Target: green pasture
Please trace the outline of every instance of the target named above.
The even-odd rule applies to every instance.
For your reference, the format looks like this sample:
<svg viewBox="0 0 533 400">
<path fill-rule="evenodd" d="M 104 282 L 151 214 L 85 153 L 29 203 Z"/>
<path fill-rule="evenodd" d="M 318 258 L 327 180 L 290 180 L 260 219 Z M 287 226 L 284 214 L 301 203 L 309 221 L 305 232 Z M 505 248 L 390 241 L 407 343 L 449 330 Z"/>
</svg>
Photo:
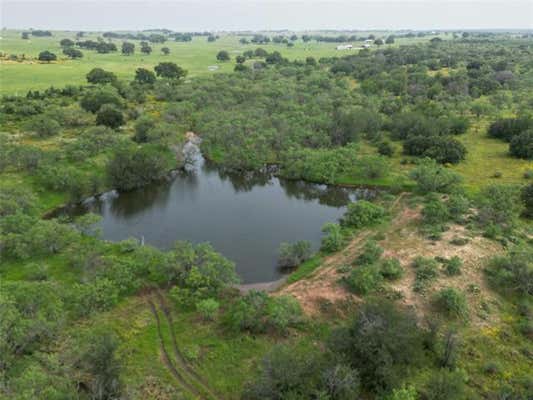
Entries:
<svg viewBox="0 0 533 400">
<path fill-rule="evenodd" d="M 31 37 L 27 41 L 21 38 L 22 31 L 4 30 L 1 35 L 0 51 L 4 56 L 0 61 L 0 94 L 24 95 L 29 90 L 42 90 L 51 86 L 62 87 L 68 84 L 86 84 L 85 75 L 96 66 L 113 72 L 121 79 L 131 79 L 137 67 L 151 68 L 161 61 L 172 61 L 188 70 L 190 78 L 221 72 L 231 72 L 235 64 L 234 60 L 227 62 L 218 62 L 215 55 L 221 50 L 227 50 L 233 58 L 245 51 L 263 47 L 269 52 L 278 51 L 284 56 L 292 60 L 305 58 L 311 56 L 316 58 L 347 55 L 353 50 L 341 51 L 336 50 L 337 43 L 326 43 L 313 41 L 305 43 L 301 40 L 296 41 L 294 47 L 288 47 L 284 44 L 271 43 L 263 45 L 251 44 L 244 45 L 238 42 L 242 36 L 222 34 L 216 42 L 208 42 L 205 36 L 195 36 L 191 42 L 178 42 L 170 40 L 163 44 L 151 44 L 153 51 L 150 55 L 140 53 L 140 41 L 129 41 L 135 43 L 135 54 L 128 56 L 122 55 L 120 49 L 123 39 L 112 39 L 120 51 L 107 54 L 100 54 L 93 50 L 82 50 L 84 57 L 79 60 L 71 60 L 64 56 L 59 43 L 61 39 L 68 38 L 75 40 L 76 32 L 53 31 L 53 37 Z M 50 63 L 42 63 L 37 60 L 38 54 L 46 49 L 58 55 L 58 61 Z M 394 46 L 419 42 L 427 42 L 432 36 L 396 39 Z M 25 56 L 25 61 L 12 61 L 8 59 L 10 55 Z M 86 34 L 82 40 L 95 40 L 100 34 Z M 167 47 L 171 50 L 169 56 L 164 56 L 161 51 L 161 47 Z M 377 37 L 385 37 L 389 34 L 384 32 L 380 34 L 374 33 Z M 217 65 L 217 71 L 210 71 L 208 67 Z M 441 35 L 442 39 L 449 36 Z M 355 42 L 354 47 L 361 43 Z"/>
</svg>

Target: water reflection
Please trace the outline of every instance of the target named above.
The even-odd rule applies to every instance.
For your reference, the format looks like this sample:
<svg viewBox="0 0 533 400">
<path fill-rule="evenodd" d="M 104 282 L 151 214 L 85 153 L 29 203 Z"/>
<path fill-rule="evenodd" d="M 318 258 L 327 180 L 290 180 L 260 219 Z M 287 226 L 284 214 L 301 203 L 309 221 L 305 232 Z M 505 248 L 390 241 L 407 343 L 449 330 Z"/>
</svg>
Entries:
<svg viewBox="0 0 533 400">
<path fill-rule="evenodd" d="M 188 240 L 195 243 L 208 241 L 220 252 L 235 262 L 237 271 L 245 283 L 263 282 L 278 279 L 282 272 L 277 269 L 277 253 L 280 243 L 286 241 L 309 240 L 315 250 L 320 246 L 321 228 L 324 223 L 337 220 L 342 214 L 347 203 L 363 196 L 372 195 L 371 191 L 343 188 L 278 179 L 268 171 L 242 174 L 220 170 L 197 155 L 188 160 L 186 171 L 176 171 L 170 181 L 151 185 L 139 190 L 117 194 L 111 192 L 68 211 L 69 215 L 78 215 L 89 210 L 103 216 L 101 227 L 105 239 L 116 241 L 131 237 L 144 238 L 146 243 L 168 250 L 176 240 Z"/>
</svg>

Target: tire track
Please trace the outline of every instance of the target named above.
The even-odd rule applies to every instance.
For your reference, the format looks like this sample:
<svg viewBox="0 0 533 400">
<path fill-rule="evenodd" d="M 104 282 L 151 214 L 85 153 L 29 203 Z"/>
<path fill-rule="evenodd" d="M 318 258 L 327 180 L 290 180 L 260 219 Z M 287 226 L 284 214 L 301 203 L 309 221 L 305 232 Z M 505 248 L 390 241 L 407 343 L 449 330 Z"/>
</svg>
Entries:
<svg viewBox="0 0 533 400">
<path fill-rule="evenodd" d="M 191 367 L 179 349 L 175 333 L 173 327 L 174 327 L 174 323 L 172 315 L 164 297 L 158 289 L 155 292 L 160 308 L 163 312 L 168 324 L 172 346 L 175 358 L 181 368 L 183 368 L 193 381 L 202 388 L 202 391 L 206 394 L 208 399 L 219 400 L 220 397 L 210 389 L 209 385 L 201 375 Z"/>
<path fill-rule="evenodd" d="M 156 324 L 160 347 L 163 357 L 163 362 L 171 374 L 178 382 L 182 387 L 188 391 L 193 394 L 198 398 L 203 398 L 195 387 L 188 382 L 184 378 L 180 373 L 172 362 L 169 354 L 164 342 L 164 339 L 162 334 L 161 323 L 158 312 L 156 306 L 152 300 L 148 299 L 147 301 L 149 305 L 151 311 L 156 321 Z"/>
</svg>

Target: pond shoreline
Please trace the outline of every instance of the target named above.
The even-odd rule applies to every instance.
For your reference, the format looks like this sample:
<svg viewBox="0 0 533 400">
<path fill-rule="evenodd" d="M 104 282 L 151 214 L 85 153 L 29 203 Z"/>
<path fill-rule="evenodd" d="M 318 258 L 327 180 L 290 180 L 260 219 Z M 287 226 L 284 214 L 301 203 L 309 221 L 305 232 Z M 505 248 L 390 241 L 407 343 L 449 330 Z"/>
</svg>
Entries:
<svg viewBox="0 0 533 400">
<path fill-rule="evenodd" d="M 240 284 L 235 286 L 243 295 L 253 290 L 262 291 L 268 292 L 268 293 L 277 291 L 280 288 L 285 284 L 287 280 L 291 273 L 288 273 L 279 279 L 271 281 L 254 283 L 244 284 Z"/>
</svg>

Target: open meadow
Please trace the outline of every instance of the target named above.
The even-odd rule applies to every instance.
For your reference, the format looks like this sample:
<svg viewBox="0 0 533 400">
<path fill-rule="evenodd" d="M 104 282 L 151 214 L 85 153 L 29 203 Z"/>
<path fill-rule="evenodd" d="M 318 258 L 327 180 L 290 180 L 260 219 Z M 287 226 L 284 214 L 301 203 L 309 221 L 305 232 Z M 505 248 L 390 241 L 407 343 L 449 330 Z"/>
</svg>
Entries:
<svg viewBox="0 0 533 400">
<path fill-rule="evenodd" d="M 152 44 L 153 52 L 148 55 L 140 53 L 140 40 L 131 40 L 111 39 L 118 46 L 119 51 L 106 54 L 100 54 L 93 50 L 83 52 L 83 58 L 72 60 L 62 54 L 60 41 L 66 38 L 76 41 L 76 32 L 54 31 L 51 37 L 31 37 L 26 40 L 21 38 L 22 31 L 3 30 L 1 34 L 0 52 L 5 55 L 0 61 L 0 94 L 14 94 L 23 95 L 29 90 L 42 90 L 52 86 L 61 87 L 67 84 L 81 85 L 86 83 L 85 76 L 92 68 L 99 67 L 113 72 L 121 79 L 131 79 L 136 69 L 140 67 L 152 69 L 159 61 L 170 61 L 176 63 L 189 72 L 188 78 L 211 75 L 215 72 L 232 72 L 235 62 L 217 62 L 216 55 L 221 50 L 227 50 L 233 59 L 247 50 L 254 50 L 258 47 L 264 47 L 268 52 L 278 51 L 291 60 L 303 60 L 310 55 L 315 58 L 341 56 L 356 50 L 339 51 L 335 49 L 338 43 L 311 42 L 305 43 L 301 40 L 294 41 L 294 47 L 288 47 L 284 44 L 271 43 L 265 44 L 240 44 L 239 39 L 246 36 L 223 34 L 214 42 L 208 42 L 206 36 L 193 36 L 192 42 L 177 42 L 170 39 L 164 43 Z M 51 51 L 58 56 L 58 60 L 50 63 L 37 61 L 38 53 L 45 50 Z M 136 45 L 135 53 L 127 56 L 120 53 L 120 46 L 123 41 L 130 41 Z M 422 38 L 401 38 L 393 45 L 408 44 L 428 41 L 430 37 Z M 83 40 L 96 40 L 101 34 L 92 33 L 84 35 Z M 11 61 L 8 56 L 13 54 L 26 57 L 21 61 Z M 168 47 L 171 52 L 166 56 L 161 53 L 161 47 Z M 213 66 L 217 67 L 216 71 L 209 70 Z M 362 42 L 354 42 L 355 47 Z M 447 35 L 441 35 L 444 39 Z"/>
</svg>

